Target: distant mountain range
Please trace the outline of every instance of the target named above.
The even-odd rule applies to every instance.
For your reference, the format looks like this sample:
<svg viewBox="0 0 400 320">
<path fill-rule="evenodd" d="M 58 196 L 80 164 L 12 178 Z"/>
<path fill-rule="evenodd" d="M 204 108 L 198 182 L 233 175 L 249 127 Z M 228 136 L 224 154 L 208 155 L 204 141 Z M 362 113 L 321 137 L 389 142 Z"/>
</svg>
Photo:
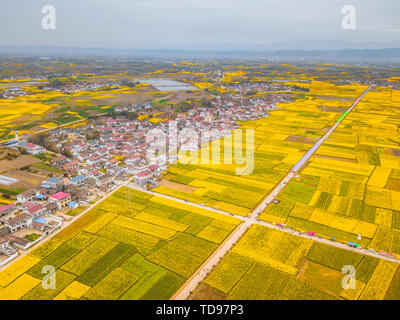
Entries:
<svg viewBox="0 0 400 320">
<path fill-rule="evenodd" d="M 354 43 L 354 42 L 323 40 L 325 41 L 302 41 L 278 42 L 262 45 L 217 45 L 204 46 L 200 48 L 193 48 L 189 50 L 179 49 L 120 49 L 98 48 L 67 47 L 47 46 L 0 46 L 0 55 L 7 56 L 11 55 L 28 56 L 81 56 L 126 57 L 160 57 L 179 58 L 183 57 L 204 58 L 227 58 L 250 59 L 295 60 L 330 61 L 369 61 L 392 62 L 400 62 L 400 43 L 385 44 L 377 42 Z M 390 45 L 394 47 L 385 47 Z"/>
<path fill-rule="evenodd" d="M 261 44 L 239 44 L 235 43 L 229 44 L 218 44 L 199 47 L 195 50 L 217 50 L 217 51 L 236 50 L 263 51 L 290 50 L 332 50 L 359 49 L 377 49 L 400 48 L 400 41 L 390 42 L 386 42 L 386 43 L 374 41 L 362 42 L 338 40 L 330 40 L 303 40 L 279 41 Z"/>
</svg>

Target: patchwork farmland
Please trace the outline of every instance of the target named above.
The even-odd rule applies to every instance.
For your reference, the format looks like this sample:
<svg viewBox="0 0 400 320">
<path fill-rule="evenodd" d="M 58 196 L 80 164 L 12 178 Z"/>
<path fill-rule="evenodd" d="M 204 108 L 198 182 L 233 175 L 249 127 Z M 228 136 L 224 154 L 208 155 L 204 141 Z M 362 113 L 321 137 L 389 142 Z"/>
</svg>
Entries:
<svg viewBox="0 0 400 320">
<path fill-rule="evenodd" d="M 197 209 L 191 206 L 178 204 L 172 201 L 123 187 L 47 242 L 20 259 L 0 273 L 0 299 L 164 299 L 168 299 L 203 262 L 230 233 L 240 223 L 238 219 L 221 215 L 202 209 Z M 57 285 L 55 290 L 44 290 L 42 284 L 42 268 L 47 265 L 56 267 Z"/>
<path fill-rule="evenodd" d="M 0 109 L 13 115 L 0 115 L 0 138 L 12 139 L 16 128 L 25 140 L 31 138 L 32 131 L 46 132 L 53 151 L 36 157 L 19 154 L 21 160 L 28 161 L 17 174 L 25 182 L 34 174 L 40 176 L 30 184 L 40 189 L 43 175 L 62 180 L 64 193 L 70 181 L 86 191 L 70 211 L 63 211 L 73 223 L 59 229 L 37 247 L 15 253 L 16 261 L 0 271 L 0 299 L 90 300 L 237 299 L 345 299 L 349 300 L 400 299 L 400 208 L 399 115 L 400 91 L 387 86 L 371 85 L 367 69 L 365 78 L 357 82 L 343 71 L 344 81 L 323 75 L 323 71 L 336 66 L 317 66 L 312 77 L 309 67 L 285 65 L 246 67 L 226 65 L 210 69 L 205 66 L 182 62 L 161 70 L 148 66 L 144 78 L 155 79 L 161 75 L 192 83 L 197 89 L 172 93 L 138 82 L 133 74 L 100 75 L 79 73 L 85 84 L 62 78 L 64 92 L 46 94 L 38 86 L 29 94 L 8 99 L 7 107 Z M 199 154 L 179 150 L 179 163 L 167 167 L 157 161 L 157 154 L 150 160 L 144 157 L 150 145 L 147 140 L 154 128 L 166 131 L 169 123 L 176 119 L 203 132 L 210 128 L 228 129 L 225 137 L 202 145 Z M 244 166 L 235 157 L 234 141 L 228 132 L 238 129 L 254 129 L 254 142 L 243 135 L 246 144 L 240 151 L 254 160 L 247 175 L 237 174 Z M 339 119 L 343 121 L 304 165 L 294 173 L 293 168 L 321 137 L 325 136 Z M 55 268 L 57 285 L 52 291 L 43 288 L 44 269 L 47 265 Z M 344 266 L 354 267 L 356 278 L 355 289 L 343 289 Z M 50 158 L 58 159 L 58 152 L 76 167 L 73 171 L 49 167 Z M 12 170 L 19 169 L 17 159 L 1 161 L 6 167 L 5 176 L 14 177 Z M 22 189 L 0 199 L 3 204 L 12 203 Z M 372 88 L 352 111 L 347 110 L 368 88 Z M 92 91 L 92 81 L 102 88 L 101 77 L 109 86 L 105 89 Z M 219 158 L 204 153 L 220 145 Z M 283 184 L 282 189 L 275 198 L 275 191 Z M 192 72 L 198 67 L 208 72 Z M 103 195 L 106 200 L 94 205 Z M 13 238 L 5 236 L 3 243 Z"/>
<path fill-rule="evenodd" d="M 398 187 L 400 163 L 398 152 L 398 128 L 400 121 L 397 108 L 399 92 L 377 87 L 367 95 L 342 123 L 311 159 L 299 176 L 290 183 L 278 197 L 279 203 L 270 205 L 260 217 L 266 221 L 275 221 L 302 231 L 311 231 L 325 237 L 333 237 L 337 240 L 356 242 L 365 247 L 394 254 L 400 254 L 400 196 Z"/>
<path fill-rule="evenodd" d="M 216 146 L 220 145 L 220 158 L 216 161 L 205 164 L 200 151 L 199 159 L 188 156 L 188 164 L 178 164 L 168 168 L 168 174 L 165 179 L 172 182 L 189 186 L 191 191 L 173 184 L 165 184 L 153 189 L 158 192 L 197 203 L 203 203 L 210 207 L 216 207 L 226 211 L 241 215 L 248 215 L 251 211 L 276 185 L 280 181 L 311 147 L 337 120 L 343 111 L 343 107 L 348 108 L 351 103 L 332 99 L 332 96 L 343 97 L 350 97 L 354 100 L 362 94 L 367 87 L 358 85 L 348 86 L 335 86 L 324 82 L 312 81 L 310 94 L 303 99 L 298 99 L 293 103 L 281 103 L 276 110 L 272 111 L 268 117 L 256 121 L 246 122 L 241 122 L 241 129 L 254 129 L 254 145 L 248 146 L 247 150 L 243 147 L 242 153 L 251 152 L 254 156 L 254 169 L 250 175 L 237 176 L 236 170 L 241 166 L 224 161 L 224 155 L 232 156 L 232 139 L 221 139 Z M 330 107 L 335 112 L 324 112 L 321 106 Z M 301 198 L 308 195 L 301 192 L 296 195 Z M 211 145 L 202 147 L 212 150 L 215 146 Z M 324 94 L 329 95 L 330 99 L 323 99 Z M 274 222 L 282 222 L 277 217 Z M 186 154 L 181 154 L 182 159 Z M 318 93 L 319 99 L 315 97 Z M 196 160 L 199 164 L 195 164 Z"/>
<path fill-rule="evenodd" d="M 294 300 L 310 299 L 315 300 L 345 299 L 352 300 L 379 299 L 396 300 L 400 299 L 400 264 L 393 262 L 387 261 L 336 248 L 258 225 L 253 225 L 237 244 L 197 288 L 189 298 L 194 299 L 245 299 L 261 300 L 265 299 Z M 355 267 L 356 281 L 354 289 L 343 289 L 342 284 L 343 275 L 342 268 L 347 265 Z"/>
</svg>

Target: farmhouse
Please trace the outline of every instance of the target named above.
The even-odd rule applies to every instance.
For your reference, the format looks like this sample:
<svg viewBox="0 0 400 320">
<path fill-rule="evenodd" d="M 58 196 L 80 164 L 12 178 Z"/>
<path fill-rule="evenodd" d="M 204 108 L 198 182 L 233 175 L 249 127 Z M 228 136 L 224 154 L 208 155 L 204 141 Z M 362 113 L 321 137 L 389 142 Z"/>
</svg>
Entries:
<svg viewBox="0 0 400 320">
<path fill-rule="evenodd" d="M 35 155 L 42 153 L 43 153 L 47 150 L 41 146 L 34 144 L 30 143 L 26 143 L 23 147 L 28 154 Z"/>
<path fill-rule="evenodd" d="M 58 207 L 56 203 L 55 202 L 51 202 L 45 205 L 45 211 L 48 213 L 53 213 L 58 210 Z"/>
<path fill-rule="evenodd" d="M 70 203 L 71 199 L 71 195 L 68 193 L 63 192 L 59 192 L 49 197 L 49 201 L 56 203 L 58 207 L 58 209 L 62 209 L 66 207 L 69 201 Z"/>
<path fill-rule="evenodd" d="M 35 218 L 41 215 L 45 212 L 45 208 L 40 204 L 37 203 L 33 203 L 33 204 L 26 207 L 25 211 L 33 217 Z"/>
<path fill-rule="evenodd" d="M 16 205 L 14 204 L 8 204 L 10 205 L 6 205 L 0 206 L 0 217 L 4 216 L 12 212 L 16 207 Z"/>
<path fill-rule="evenodd" d="M 0 237 L 0 254 L 5 254 L 3 255 L 9 256 L 16 252 L 18 250 L 12 246 L 10 241 L 8 237 L 6 236 L 3 237 Z"/>
<path fill-rule="evenodd" d="M 76 171 L 79 167 L 79 163 L 76 161 L 72 161 L 65 163 L 63 166 L 63 170 L 66 171 Z"/>
<path fill-rule="evenodd" d="M 12 233 L 20 229 L 26 228 L 27 227 L 31 225 L 32 221 L 33 221 L 31 216 L 28 214 L 24 213 L 9 219 L 5 221 L 5 225 L 10 228 L 11 233 Z"/>
<path fill-rule="evenodd" d="M 100 189 L 105 190 L 109 190 L 111 187 L 114 178 L 112 175 L 108 174 L 105 174 L 95 179 L 95 183 Z"/>
<path fill-rule="evenodd" d="M 153 173 L 149 170 L 147 169 L 143 171 L 134 176 L 134 182 L 141 186 L 144 186 L 150 182 L 152 177 L 153 177 Z"/>
<path fill-rule="evenodd" d="M 64 185 L 64 180 L 63 176 L 58 177 L 54 176 L 51 177 L 43 182 L 42 185 L 43 186 L 47 186 L 55 190 L 61 190 Z"/>
<path fill-rule="evenodd" d="M 67 161 L 67 158 L 64 156 L 60 156 L 56 158 L 55 158 L 50 161 L 50 165 L 53 167 L 57 168 L 61 168 Z"/>
<path fill-rule="evenodd" d="M 78 187 L 84 186 L 87 182 L 87 180 L 84 176 L 80 175 L 77 176 L 69 179 L 70 183 L 70 184 Z"/>
<path fill-rule="evenodd" d="M 135 165 L 139 163 L 141 159 L 139 155 L 134 155 L 132 156 L 131 156 L 125 159 L 125 163 L 129 165 Z"/>
<path fill-rule="evenodd" d="M 34 200 L 36 197 L 36 193 L 35 189 L 30 189 L 22 193 L 17 196 L 17 202 L 22 203 L 23 203 Z"/>
</svg>

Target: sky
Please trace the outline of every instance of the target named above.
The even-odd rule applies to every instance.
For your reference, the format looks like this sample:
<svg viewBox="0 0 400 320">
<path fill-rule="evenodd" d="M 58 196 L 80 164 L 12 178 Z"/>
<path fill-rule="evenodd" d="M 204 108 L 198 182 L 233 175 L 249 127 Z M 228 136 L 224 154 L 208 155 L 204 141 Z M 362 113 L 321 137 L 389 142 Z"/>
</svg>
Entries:
<svg viewBox="0 0 400 320">
<path fill-rule="evenodd" d="M 249 44 L 261 44 L 280 41 L 317 40 L 330 39 L 363 42 L 369 41 L 390 42 L 400 41 L 400 0 L 394 0 L 0 0 L 0 45 L 96 47 L 113 48 L 154 49 L 158 48 L 187 49 L 211 48 L 219 45 L 238 44 L 245 46 Z M 56 10 L 56 30 L 46 30 L 42 28 L 42 9 L 43 5 L 53 5 Z M 343 30 L 341 23 L 343 16 L 342 9 L 343 5 L 352 5 L 356 11 L 356 24 L 354 30 Z"/>
</svg>

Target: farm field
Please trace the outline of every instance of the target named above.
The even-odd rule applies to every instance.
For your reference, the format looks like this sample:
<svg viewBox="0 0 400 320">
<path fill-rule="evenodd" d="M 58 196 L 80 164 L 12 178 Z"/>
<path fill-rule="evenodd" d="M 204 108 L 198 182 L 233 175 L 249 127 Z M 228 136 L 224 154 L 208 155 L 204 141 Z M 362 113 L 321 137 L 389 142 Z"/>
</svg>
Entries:
<svg viewBox="0 0 400 320">
<path fill-rule="evenodd" d="M 399 286 L 398 278 L 400 273 L 400 265 L 396 263 L 378 259 L 319 243 L 258 225 L 253 225 L 236 245 L 220 262 L 194 291 L 190 299 L 228 299 L 261 300 L 265 299 L 280 300 L 293 300 L 345 299 L 352 300 L 387 299 L 400 299 L 398 290 Z M 348 273 L 342 273 L 342 268 L 347 265 L 354 266 L 356 280 L 354 289 L 343 289 L 342 280 Z"/>
<path fill-rule="evenodd" d="M 41 78 L 44 74 L 51 73 L 47 80 L 17 79 L 0 80 L 0 140 L 9 140 L 15 137 L 15 129 L 20 135 L 34 133 L 40 131 L 47 130 L 96 115 L 104 114 L 113 111 L 115 106 L 129 104 L 134 102 L 139 104 L 152 103 L 154 107 L 160 107 L 161 111 L 171 111 L 176 104 L 186 100 L 189 96 L 197 98 L 207 94 L 198 90 L 190 93 L 186 92 L 161 91 L 151 85 L 137 82 L 137 78 L 156 77 L 171 78 L 185 82 L 193 80 L 200 81 L 208 79 L 205 74 L 170 72 L 165 69 L 155 70 L 155 66 L 149 65 L 137 65 L 124 68 L 125 72 L 113 72 L 99 75 L 94 72 L 83 72 L 82 68 L 87 68 L 82 64 L 67 64 L 59 63 L 57 65 L 44 63 L 35 66 L 41 69 Z M 3 99 L 1 93 L 10 89 L 24 90 L 27 94 L 10 98 Z M 66 86 L 85 85 L 76 91 L 63 90 Z M 70 75 L 54 77 L 54 71 L 66 71 Z M 166 120 L 155 117 L 148 120 L 156 124 Z M 22 64 L 13 66 L 20 71 L 26 67 Z M 164 99 L 167 95 L 171 95 L 170 99 Z M 128 69 L 134 69 L 134 72 L 127 72 Z M 93 90 L 92 85 L 98 85 Z"/>
<path fill-rule="evenodd" d="M 190 201 L 196 203 L 203 203 L 208 206 L 245 216 L 260 202 L 300 159 L 309 148 L 329 129 L 342 113 L 344 107 L 348 108 L 352 103 L 348 101 L 333 100 L 331 96 L 357 98 L 367 87 L 358 85 L 339 86 L 319 81 L 312 81 L 310 95 L 305 95 L 303 99 L 298 99 L 293 103 L 282 103 L 266 117 L 255 121 L 241 122 L 239 131 L 254 128 L 254 139 L 247 141 L 247 147 L 243 146 L 241 151 L 243 155 L 254 156 L 254 170 L 249 174 L 241 175 L 239 171 L 243 169 L 243 165 L 236 165 L 233 156 L 234 145 L 232 136 L 221 139 L 204 146 L 199 152 L 190 154 L 181 152 L 178 164 L 171 166 L 165 179 L 176 184 L 164 183 L 153 190 L 154 191 Z M 305 190 L 297 196 L 305 201 L 313 195 L 310 190 Z M 219 157 L 212 157 L 212 151 L 220 147 Z M 329 95 L 330 99 L 324 99 L 324 94 Z M 320 98 L 314 98 L 315 94 L 319 94 Z M 280 222 L 280 217 L 276 217 L 276 222 Z M 328 113 L 323 107 L 330 108 Z M 243 131 L 243 140 L 245 135 Z"/>
<path fill-rule="evenodd" d="M 240 223 L 238 219 L 221 215 L 202 209 L 176 203 L 172 201 L 127 188 L 123 186 L 97 206 L 48 241 L 0 272 L 0 299 L 168 299 L 176 291 L 231 232 Z M 56 270 L 56 289 L 44 290 L 42 286 L 43 266 L 52 265 Z"/>
<path fill-rule="evenodd" d="M 0 148 L 0 174 L 18 180 L 10 185 L 4 185 L 0 184 L 0 196 L 5 196 L 9 198 L 9 200 L 14 199 L 16 195 L 30 188 L 38 186 L 51 174 L 59 174 L 64 172 L 53 168 L 45 163 L 46 160 L 55 157 L 48 154 L 44 154 L 40 156 L 25 155 L 7 148 Z"/>
<path fill-rule="evenodd" d="M 62 153 L 80 162 L 79 175 L 87 175 L 89 196 L 76 208 L 65 212 L 66 220 L 79 216 L 75 222 L 0 271 L 0 300 L 167 300 L 189 279 L 193 279 L 183 291 L 189 299 L 322 300 L 400 300 L 400 265 L 394 262 L 362 255 L 257 224 L 259 219 L 343 243 L 351 241 L 384 255 L 400 256 L 400 91 L 387 87 L 374 86 L 357 106 L 267 208 L 258 216 L 243 220 L 251 227 L 216 251 L 242 221 L 236 217 L 207 210 L 206 206 L 244 217 L 248 216 L 303 156 L 331 127 L 368 86 L 376 77 L 386 72 L 374 67 L 342 66 L 301 63 L 297 65 L 280 64 L 235 66 L 225 62 L 209 64 L 159 62 L 151 60 L 112 64 L 103 69 L 100 62 L 78 61 L 79 67 L 58 62 L 48 64 L 49 72 L 43 86 L 24 86 L 25 80 L 0 80 L 0 141 L 14 138 L 16 131 L 25 139 L 32 139 L 35 131 L 48 131 L 61 125 L 71 128 L 66 134 L 53 133 L 60 145 L 71 151 Z M 127 160 L 133 154 L 143 157 L 147 148 L 145 143 L 154 125 L 165 130 L 169 120 L 182 119 L 196 129 L 215 127 L 221 131 L 240 118 L 239 111 L 245 113 L 243 119 L 259 119 L 254 121 L 239 121 L 239 129 L 230 136 L 203 145 L 199 152 L 179 152 L 179 162 L 160 173 L 158 168 L 146 188 L 156 184 L 157 196 L 126 187 L 120 187 L 94 208 L 82 215 L 86 201 L 92 204 L 106 189 L 97 182 L 112 175 L 117 183 L 146 176 L 138 173 L 151 163 L 143 160 L 133 167 Z M 51 161 L 57 154 L 24 155 L 16 156 L 4 152 L 0 161 L 1 174 L 20 180 L 9 187 L 0 185 L 0 204 L 12 203 L 19 193 L 36 186 L 52 175 L 68 177 L 77 174 L 50 167 Z M 169 91 L 136 81 L 141 77 L 179 80 L 197 87 L 192 90 Z M 357 288 L 343 289 L 343 266 L 354 266 Z M 56 289 L 44 289 L 42 285 L 46 265 L 56 268 Z M 85 160 L 87 152 L 118 160 L 118 167 Z M 19 82 L 26 95 L 3 99 L 2 90 Z M 232 108 L 234 117 L 226 123 L 218 107 Z M 161 194 L 196 203 L 198 207 L 164 198 Z M 196 277 L 190 278 L 214 252 L 214 256 Z M 81 81 L 87 85 L 84 89 L 64 89 Z M 89 84 L 107 84 L 99 90 L 90 88 Z M 263 115 L 264 110 L 276 103 L 276 108 Z M 209 271 L 194 291 L 192 286 Z M 19 230 L 14 234 L 23 237 L 28 230 Z M 245 165 L 237 158 L 239 152 L 246 159 Z M 62 86 L 46 86 L 59 81 Z M 194 116 L 198 110 L 207 116 Z M 73 193 L 75 188 L 61 190 Z M 240 108 L 252 105 L 254 109 Z"/>
<path fill-rule="evenodd" d="M 57 91 L 52 91 L 40 89 L 35 82 L 30 83 L 24 81 L 24 85 L 18 87 L 30 93 L 29 95 L 19 96 L 12 99 L 0 99 L 0 140 L 6 140 L 14 137 L 14 130 L 18 129 L 19 134 L 25 133 L 29 134 L 40 130 L 49 129 L 85 118 L 95 114 L 104 113 L 113 109 L 111 105 L 123 102 L 130 102 L 132 95 L 140 97 L 145 92 L 149 91 L 148 87 L 142 86 L 132 88 L 125 86 L 107 88 L 106 90 L 88 91 L 82 91 L 71 93 L 65 93 Z M 113 75 L 98 77 L 94 75 L 82 74 L 79 80 L 84 80 L 90 82 L 114 81 L 120 77 L 124 78 L 126 75 Z M 67 83 L 73 81 L 75 78 L 72 77 L 68 79 L 62 78 L 56 79 Z M 10 81 L 11 84 L 18 85 L 19 81 Z"/>
<path fill-rule="evenodd" d="M 398 110 L 400 92 L 386 88 L 378 87 L 368 93 L 310 160 L 298 177 L 291 181 L 278 197 L 279 204 L 271 204 L 259 217 L 266 221 L 283 223 L 298 230 L 314 232 L 319 235 L 345 242 L 352 241 L 364 247 L 400 256 L 400 139 L 398 129 L 400 118 Z"/>
</svg>

